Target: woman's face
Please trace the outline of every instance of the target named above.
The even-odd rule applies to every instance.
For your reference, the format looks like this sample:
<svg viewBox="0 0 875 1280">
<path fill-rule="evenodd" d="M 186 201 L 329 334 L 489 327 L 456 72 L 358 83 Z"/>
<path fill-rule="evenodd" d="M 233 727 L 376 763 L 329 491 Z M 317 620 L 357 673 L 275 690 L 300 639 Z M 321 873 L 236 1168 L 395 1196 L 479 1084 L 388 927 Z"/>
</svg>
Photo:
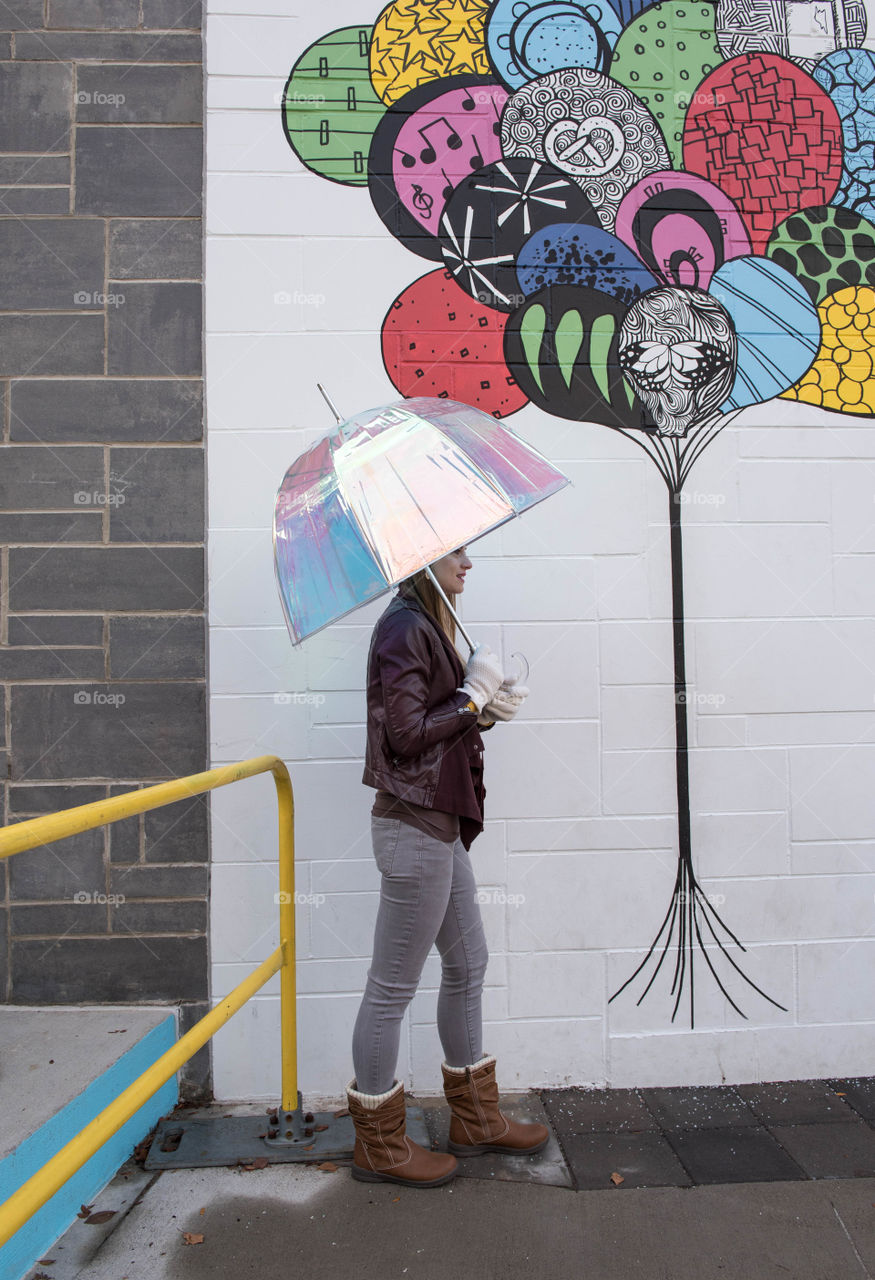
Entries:
<svg viewBox="0 0 875 1280">
<path fill-rule="evenodd" d="M 466 547 L 462 547 L 433 562 L 431 566 L 437 580 L 448 596 L 461 593 L 464 589 L 465 573 L 473 565 L 466 552 Z"/>
</svg>

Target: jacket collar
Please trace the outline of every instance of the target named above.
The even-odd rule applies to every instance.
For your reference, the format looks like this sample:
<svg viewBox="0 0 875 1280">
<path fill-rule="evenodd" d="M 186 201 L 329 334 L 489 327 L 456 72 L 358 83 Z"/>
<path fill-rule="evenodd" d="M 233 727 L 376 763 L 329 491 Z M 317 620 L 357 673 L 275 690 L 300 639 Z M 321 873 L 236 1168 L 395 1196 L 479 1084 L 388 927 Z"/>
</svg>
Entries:
<svg viewBox="0 0 875 1280">
<path fill-rule="evenodd" d="M 424 618 L 437 634 L 461 679 L 464 675 L 464 664 L 459 653 L 446 634 L 429 612 L 415 595 L 407 596 L 398 591 L 391 604 L 411 609 Z"/>
</svg>

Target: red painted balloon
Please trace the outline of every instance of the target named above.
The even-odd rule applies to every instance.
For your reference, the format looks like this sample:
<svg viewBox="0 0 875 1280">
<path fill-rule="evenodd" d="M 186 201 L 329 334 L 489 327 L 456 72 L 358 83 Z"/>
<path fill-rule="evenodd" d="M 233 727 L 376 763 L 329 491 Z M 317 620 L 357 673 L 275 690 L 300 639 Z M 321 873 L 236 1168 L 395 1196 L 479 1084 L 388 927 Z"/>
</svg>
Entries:
<svg viewBox="0 0 875 1280">
<path fill-rule="evenodd" d="M 442 396 L 464 402 L 500 418 L 520 409 L 529 401 L 509 372 L 503 353 L 504 332 L 509 315 L 481 304 L 461 289 L 446 270 L 438 269 L 416 280 L 398 296 L 386 316 L 382 328 L 382 351 L 385 367 L 394 386 L 404 396 Z"/>
<path fill-rule="evenodd" d="M 711 180 L 735 203 L 748 227 L 754 252 L 761 254 L 774 227 L 799 208 L 829 204 L 838 186 L 842 163 L 842 127 L 834 104 L 815 80 L 794 63 L 774 54 L 753 53 L 731 59 L 715 69 L 699 86 L 687 113 L 684 134 L 684 168 Z"/>
</svg>

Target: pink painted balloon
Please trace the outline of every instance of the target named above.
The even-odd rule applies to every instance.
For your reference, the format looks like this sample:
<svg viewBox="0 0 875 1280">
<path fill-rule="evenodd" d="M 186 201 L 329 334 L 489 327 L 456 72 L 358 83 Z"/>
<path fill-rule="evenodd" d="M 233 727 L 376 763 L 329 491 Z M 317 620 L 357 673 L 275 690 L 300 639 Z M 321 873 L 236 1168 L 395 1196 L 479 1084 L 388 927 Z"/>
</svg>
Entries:
<svg viewBox="0 0 875 1280">
<path fill-rule="evenodd" d="M 750 241 L 743 219 L 729 198 L 718 187 L 694 174 L 666 170 L 648 175 L 633 187 L 620 204 L 614 233 L 635 252 L 654 274 L 668 285 L 694 287 L 706 290 L 711 277 L 724 261 L 751 253 Z"/>
<path fill-rule="evenodd" d="M 469 88 L 455 88 L 437 97 L 411 114 L 401 128 L 394 143 L 392 170 L 398 196 L 409 213 L 427 230 L 435 232 L 444 206 L 453 189 L 476 169 L 501 159 L 500 132 L 495 131 L 509 93 L 499 85 L 480 84 Z"/>
</svg>

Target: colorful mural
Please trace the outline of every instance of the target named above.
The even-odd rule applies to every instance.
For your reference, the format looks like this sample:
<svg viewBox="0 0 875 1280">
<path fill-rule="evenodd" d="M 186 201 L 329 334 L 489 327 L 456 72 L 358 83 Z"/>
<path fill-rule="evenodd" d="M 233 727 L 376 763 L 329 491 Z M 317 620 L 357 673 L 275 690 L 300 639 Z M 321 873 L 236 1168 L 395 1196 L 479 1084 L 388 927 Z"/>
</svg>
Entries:
<svg viewBox="0 0 875 1280">
<path fill-rule="evenodd" d="M 616 429 L 647 452 L 666 483 L 670 515 L 679 859 L 675 885 L 662 926 L 642 963 L 611 999 L 640 977 L 647 995 L 670 951 L 674 952 L 672 1020 L 686 996 L 694 1026 L 694 962 L 698 956 L 741 1017 L 723 977 L 739 978 L 780 1009 L 740 967 L 729 948 L 743 948 L 696 881 L 691 844 L 680 491 L 704 448 L 739 410 L 780 396 L 848 415 L 875 417 L 875 55 L 866 49 L 867 11 L 861 0 L 720 0 L 720 4 L 663 0 L 394 0 L 368 25 L 332 31 L 301 54 L 288 80 L 282 110 L 286 138 L 305 166 L 333 181 L 366 188 L 387 231 L 432 266 L 388 305 L 381 332 L 385 372 L 401 394 L 452 396 L 502 418 L 530 402 L 548 414 Z"/>
</svg>

